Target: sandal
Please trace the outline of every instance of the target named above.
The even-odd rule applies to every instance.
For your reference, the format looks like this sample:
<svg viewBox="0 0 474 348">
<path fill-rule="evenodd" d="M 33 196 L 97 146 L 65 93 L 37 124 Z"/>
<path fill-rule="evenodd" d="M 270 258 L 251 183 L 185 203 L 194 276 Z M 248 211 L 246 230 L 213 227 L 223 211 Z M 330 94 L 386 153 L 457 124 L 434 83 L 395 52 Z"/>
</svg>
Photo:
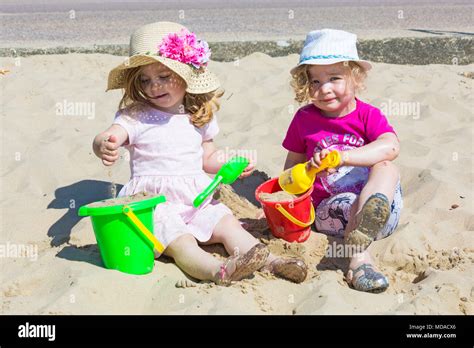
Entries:
<svg viewBox="0 0 474 348">
<path fill-rule="evenodd" d="M 385 291 L 389 286 L 388 278 L 381 273 L 375 270 L 374 266 L 366 263 L 361 265 L 354 270 L 349 270 L 346 277 L 346 280 L 355 290 L 373 293 L 379 293 Z M 363 272 L 360 276 L 356 276 L 358 272 Z"/>
<path fill-rule="evenodd" d="M 294 258 L 277 258 L 262 270 L 267 270 L 271 273 L 278 277 L 291 281 L 295 283 L 301 283 L 306 279 L 308 268 L 306 264 L 302 259 Z"/>
<path fill-rule="evenodd" d="M 246 253 L 243 255 L 229 257 L 221 266 L 216 283 L 219 285 L 227 286 L 231 285 L 232 281 L 237 281 L 251 276 L 254 272 L 263 267 L 270 253 L 268 248 L 264 244 L 260 243 L 253 247 Z M 235 270 L 230 275 L 227 269 L 231 262 L 235 262 Z"/>
<path fill-rule="evenodd" d="M 369 197 L 359 214 L 355 218 L 359 220 L 357 227 L 352 231 L 351 231 L 347 237 L 346 242 L 350 244 L 363 246 L 364 250 L 373 242 L 377 235 L 385 226 L 390 216 L 390 205 L 387 197 L 383 194 L 379 193 L 375 193 Z"/>
</svg>

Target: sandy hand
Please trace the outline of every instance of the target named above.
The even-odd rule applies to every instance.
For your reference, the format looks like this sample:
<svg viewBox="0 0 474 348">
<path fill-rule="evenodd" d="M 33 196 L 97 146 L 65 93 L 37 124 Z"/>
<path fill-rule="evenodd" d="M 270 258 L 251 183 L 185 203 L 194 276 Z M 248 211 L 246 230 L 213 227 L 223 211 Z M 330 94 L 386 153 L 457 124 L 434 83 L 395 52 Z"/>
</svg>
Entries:
<svg viewBox="0 0 474 348">
<path fill-rule="evenodd" d="M 330 151 L 326 149 L 324 149 L 320 152 L 315 152 L 313 156 L 309 162 L 309 165 L 312 167 L 318 168 L 322 165 L 322 161 L 330 152 Z M 335 173 L 337 169 L 335 168 L 327 168 L 327 169 L 317 174 L 320 176 L 323 176 Z"/>
<path fill-rule="evenodd" d="M 113 165 L 118 158 L 119 156 L 118 150 L 119 146 L 117 137 L 114 135 L 110 135 L 106 134 L 104 139 L 101 144 L 99 150 L 101 154 L 102 163 L 107 166 L 109 166 Z"/>
<path fill-rule="evenodd" d="M 249 159 L 249 163 L 248 166 L 247 166 L 239 177 L 241 179 L 247 177 L 251 175 L 255 168 L 255 165 Z"/>
</svg>

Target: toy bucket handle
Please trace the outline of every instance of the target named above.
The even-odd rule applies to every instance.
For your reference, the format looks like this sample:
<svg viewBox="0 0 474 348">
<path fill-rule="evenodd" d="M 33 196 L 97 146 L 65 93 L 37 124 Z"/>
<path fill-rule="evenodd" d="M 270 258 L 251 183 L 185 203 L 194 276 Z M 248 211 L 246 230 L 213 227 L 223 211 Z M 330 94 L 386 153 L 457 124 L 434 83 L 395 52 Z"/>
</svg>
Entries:
<svg viewBox="0 0 474 348">
<path fill-rule="evenodd" d="M 293 216 L 287 211 L 282 207 L 280 203 L 277 203 L 275 206 L 276 209 L 289 220 L 293 223 L 299 226 L 304 228 L 309 226 L 314 223 L 315 217 L 315 212 L 314 207 L 311 203 L 310 216 L 310 221 L 307 223 L 302 222 Z"/>
<path fill-rule="evenodd" d="M 147 239 L 151 241 L 154 247 L 160 254 L 164 252 L 164 247 L 158 240 L 138 218 L 134 213 L 131 207 L 127 205 L 124 205 L 123 210 L 123 212 L 127 217 L 137 228 L 141 233 L 145 235 Z"/>
</svg>

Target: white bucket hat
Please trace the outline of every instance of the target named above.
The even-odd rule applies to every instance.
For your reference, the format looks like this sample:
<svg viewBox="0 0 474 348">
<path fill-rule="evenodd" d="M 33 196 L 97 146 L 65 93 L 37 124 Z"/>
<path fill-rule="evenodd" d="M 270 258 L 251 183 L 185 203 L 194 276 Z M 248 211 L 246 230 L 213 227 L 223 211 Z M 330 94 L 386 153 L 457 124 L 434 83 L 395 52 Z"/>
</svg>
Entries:
<svg viewBox="0 0 474 348">
<path fill-rule="evenodd" d="M 127 69 L 145 65 L 152 63 L 159 62 L 166 66 L 182 78 L 187 84 L 186 92 L 194 94 L 201 94 L 214 91 L 220 87 L 219 81 L 216 75 L 209 71 L 206 66 L 210 56 L 211 52 L 206 42 L 202 40 L 198 40 L 194 33 L 190 33 L 185 27 L 179 24 L 171 22 L 156 22 L 141 27 L 132 34 L 130 41 L 130 47 L 129 58 L 123 63 L 111 70 L 108 77 L 108 85 L 107 90 L 123 88 Z"/>
<path fill-rule="evenodd" d="M 302 65 L 328 65 L 346 61 L 354 61 L 366 70 L 370 70 L 373 66 L 367 61 L 359 59 L 356 46 L 357 36 L 351 33 L 339 30 L 329 29 L 322 29 L 309 32 L 306 38 L 300 57 L 299 64 L 290 71 L 293 75 L 296 68 Z"/>
</svg>

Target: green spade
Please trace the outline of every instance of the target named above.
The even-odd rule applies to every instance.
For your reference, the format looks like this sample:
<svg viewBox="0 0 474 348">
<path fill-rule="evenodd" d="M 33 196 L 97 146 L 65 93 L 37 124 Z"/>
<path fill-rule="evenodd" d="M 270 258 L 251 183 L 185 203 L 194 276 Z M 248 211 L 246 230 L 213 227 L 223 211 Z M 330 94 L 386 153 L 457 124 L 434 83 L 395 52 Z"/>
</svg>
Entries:
<svg viewBox="0 0 474 348">
<path fill-rule="evenodd" d="M 248 165 L 250 161 L 246 158 L 242 157 L 233 157 L 221 167 L 208 187 L 201 193 L 197 196 L 193 202 L 193 206 L 196 208 L 200 206 L 207 197 L 214 192 L 217 187 L 220 183 L 228 184 L 232 184 L 241 174 Z"/>
</svg>

